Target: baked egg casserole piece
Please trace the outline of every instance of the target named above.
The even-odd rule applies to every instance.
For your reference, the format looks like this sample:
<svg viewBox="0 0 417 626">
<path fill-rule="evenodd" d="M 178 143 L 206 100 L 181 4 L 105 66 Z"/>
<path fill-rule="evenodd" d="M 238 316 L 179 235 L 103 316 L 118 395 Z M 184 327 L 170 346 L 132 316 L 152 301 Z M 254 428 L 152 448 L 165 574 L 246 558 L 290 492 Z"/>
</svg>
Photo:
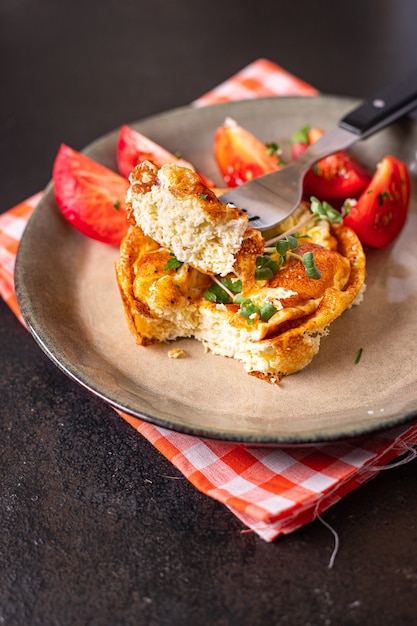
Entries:
<svg viewBox="0 0 417 626">
<path fill-rule="evenodd" d="M 120 248 L 120 259 L 116 264 L 116 275 L 129 327 L 139 345 L 169 341 L 183 337 L 192 337 L 202 342 L 205 350 L 240 361 L 248 374 L 275 384 L 285 376 L 297 372 L 309 364 L 319 349 L 321 337 L 328 333 L 330 324 L 355 302 L 360 302 L 365 285 L 365 256 L 360 241 L 351 229 L 312 215 L 308 207 L 302 207 L 282 228 L 303 223 L 298 234 L 296 254 L 288 256 L 273 276 L 263 280 L 255 279 L 257 258 L 264 253 L 265 245 L 261 233 L 250 228 L 245 220 L 235 232 L 233 246 L 227 230 L 231 205 L 216 208 L 215 218 L 211 209 L 217 205 L 197 174 L 191 171 L 175 173 L 176 165 L 163 166 L 169 173 L 170 189 L 162 199 L 157 167 L 146 164 L 139 174 L 150 173 L 149 187 L 142 181 L 138 189 L 138 165 L 132 175 L 128 199 L 128 210 L 131 224 Z M 225 286 L 230 295 L 222 301 L 214 301 L 209 294 L 214 284 L 233 286 L 239 284 L 239 299 Z M 198 193 L 197 213 L 210 214 L 214 221 L 211 234 L 206 218 L 189 223 L 190 207 L 195 201 Z M 307 276 L 301 257 L 306 253 L 312 253 L 320 278 Z M 204 250 L 204 239 L 217 242 L 208 255 Z M 199 261 L 189 248 L 192 241 L 197 242 Z M 245 316 L 242 303 L 249 303 L 254 313 Z M 270 312 L 266 317 L 259 314 L 266 308 Z M 164 218 L 158 216 L 164 206 Z M 173 231 L 166 235 L 169 223 Z"/>
<path fill-rule="evenodd" d="M 206 273 L 224 275 L 232 271 L 235 256 L 241 245 L 242 238 L 248 226 L 248 216 L 232 205 L 223 203 L 216 197 L 215 193 L 204 185 L 199 175 L 187 168 L 168 163 L 159 168 L 149 161 L 144 161 L 135 167 L 130 176 L 130 187 L 127 193 L 127 204 L 135 222 L 142 228 L 143 232 L 170 250 L 180 261 L 185 262 Z"/>
</svg>

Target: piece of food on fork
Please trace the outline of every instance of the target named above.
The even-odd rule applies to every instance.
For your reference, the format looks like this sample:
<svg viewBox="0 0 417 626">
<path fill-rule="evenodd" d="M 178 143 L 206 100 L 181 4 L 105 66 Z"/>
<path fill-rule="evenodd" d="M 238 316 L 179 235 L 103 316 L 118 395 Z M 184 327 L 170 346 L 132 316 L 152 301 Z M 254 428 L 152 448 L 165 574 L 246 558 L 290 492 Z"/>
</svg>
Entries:
<svg viewBox="0 0 417 626">
<path fill-rule="evenodd" d="M 166 164 L 159 168 L 149 161 L 145 161 L 133 170 L 130 177 L 131 185 L 127 193 L 127 204 L 135 223 L 141 226 L 144 233 L 172 252 L 178 260 L 188 263 L 194 268 L 206 273 L 224 276 L 233 271 L 236 254 L 239 250 L 248 227 L 248 218 L 245 213 L 232 205 L 221 202 L 212 190 L 204 185 L 199 175 L 187 168 L 171 164 Z"/>
<path fill-rule="evenodd" d="M 202 342 L 206 350 L 241 361 L 247 373 L 276 384 L 286 375 L 296 372 L 309 364 L 319 349 L 321 337 L 327 334 L 330 323 L 362 297 L 365 275 L 365 256 L 359 240 L 351 229 L 311 214 L 309 206 L 302 206 L 282 227 L 300 228 L 295 236 L 284 236 L 280 243 L 269 245 L 258 231 L 250 227 L 247 216 L 234 206 L 222 204 L 194 171 L 170 163 L 158 168 L 148 161 L 134 167 L 126 200 L 131 225 L 120 249 L 120 259 L 116 266 L 117 279 L 129 328 L 140 345 L 168 341 L 183 337 L 192 337 Z M 314 272 L 307 271 L 306 258 L 313 264 Z"/>
</svg>

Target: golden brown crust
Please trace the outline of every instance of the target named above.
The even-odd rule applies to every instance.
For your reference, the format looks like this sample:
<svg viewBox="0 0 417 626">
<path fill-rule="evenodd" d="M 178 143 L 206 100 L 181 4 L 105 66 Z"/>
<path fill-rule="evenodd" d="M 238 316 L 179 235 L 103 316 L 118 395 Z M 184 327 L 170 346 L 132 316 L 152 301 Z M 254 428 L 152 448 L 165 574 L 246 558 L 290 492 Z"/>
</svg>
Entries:
<svg viewBox="0 0 417 626">
<path fill-rule="evenodd" d="M 244 212 L 232 205 L 224 203 L 218 198 L 214 191 L 206 186 L 199 175 L 193 170 L 171 163 L 166 164 L 159 168 L 150 161 L 144 161 L 135 166 L 129 177 L 133 194 L 142 195 L 151 191 L 152 187 L 159 184 L 158 177 L 159 171 L 167 179 L 169 192 L 180 201 L 194 199 L 205 213 L 211 222 L 227 219 L 248 218 Z"/>
<path fill-rule="evenodd" d="M 298 292 L 296 296 L 292 296 L 285 300 L 285 304 L 292 305 L 311 298 L 315 299 L 321 297 L 326 289 L 331 286 L 335 286 L 342 290 L 349 278 L 350 270 L 350 263 L 341 253 L 336 250 L 329 250 L 319 245 L 307 242 L 299 243 L 296 252 L 300 256 L 307 252 L 313 252 L 315 264 L 322 277 L 318 279 L 308 277 L 304 269 L 302 261 L 296 258 L 290 258 L 283 269 L 279 272 L 269 281 L 268 286 L 272 288 L 280 287 Z"/>
<path fill-rule="evenodd" d="M 257 256 L 263 254 L 265 242 L 259 230 L 248 227 L 245 232 L 240 249 L 238 251 L 235 255 L 235 260 L 233 268 L 237 276 L 246 283 L 252 285 L 254 280 L 256 260 Z"/>
<path fill-rule="evenodd" d="M 316 264 L 322 276 L 318 281 L 307 277 L 301 262 L 291 257 L 273 278 L 258 284 L 249 275 L 249 269 L 253 269 L 254 259 L 261 250 L 257 232 L 249 232 L 245 241 L 249 255 L 239 254 L 235 265 L 249 277 L 245 287 L 250 297 L 276 297 L 283 289 L 281 300 L 282 308 L 266 322 L 254 321 L 253 325 L 248 325 L 247 319 L 241 316 L 237 304 L 219 305 L 204 299 L 204 292 L 211 283 L 211 278 L 185 264 L 178 269 L 166 270 L 166 263 L 170 256 L 168 251 L 157 244 L 137 227 L 130 227 L 121 247 L 120 261 L 116 265 L 116 275 L 129 327 L 137 342 L 143 345 L 156 341 L 163 341 L 182 336 L 194 336 L 203 341 L 207 349 L 242 360 L 247 372 L 260 379 L 276 384 L 286 375 L 292 374 L 306 366 L 318 351 L 321 336 L 327 334 L 330 323 L 349 308 L 364 286 L 365 272 L 365 255 L 356 234 L 344 225 L 331 225 L 327 248 L 308 242 L 300 244 L 296 252 L 313 251 Z M 239 342 L 244 346 L 247 356 L 237 356 Z M 218 335 L 211 344 L 211 326 L 217 330 Z"/>
<path fill-rule="evenodd" d="M 278 351 L 287 353 L 285 370 L 280 373 L 287 376 L 301 369 L 300 365 L 304 362 L 303 367 L 309 363 L 317 352 L 312 341 L 319 335 L 327 334 L 330 324 L 352 305 L 364 285 L 366 266 L 366 258 L 356 234 L 350 229 L 341 224 L 330 226 L 337 241 L 338 252 L 350 262 L 350 272 L 346 283 L 343 289 L 332 286 L 327 287 L 319 304 L 314 314 L 307 316 L 303 322 L 273 338 L 272 342 Z"/>
<path fill-rule="evenodd" d="M 135 267 L 137 263 L 147 251 L 159 249 L 159 245 L 150 238 L 145 236 L 141 230 L 135 226 L 130 226 L 120 249 L 120 261 L 115 265 L 117 281 L 122 300 L 126 318 L 130 331 L 134 336 L 138 344 L 145 345 L 152 343 L 152 339 L 146 337 L 146 333 L 143 332 L 143 325 L 148 318 L 152 318 L 152 314 L 149 308 L 140 300 L 136 298 L 134 293 L 135 273 Z"/>
<path fill-rule="evenodd" d="M 269 384 L 278 385 L 284 377 L 284 374 L 283 374 L 279 372 L 271 374 L 272 373 L 268 373 L 256 371 L 252 371 L 248 374 L 258 379 L 268 382 Z"/>
<path fill-rule="evenodd" d="M 144 233 L 151 237 L 161 245 L 170 249 L 179 261 L 188 263 L 200 271 L 211 275 L 220 274 L 224 275 L 233 270 L 236 254 L 240 247 L 248 225 L 248 218 L 246 214 L 232 205 L 221 202 L 213 191 L 204 185 L 199 175 L 193 170 L 170 163 L 165 164 L 159 168 L 149 161 L 143 161 L 135 167 L 130 176 L 131 185 L 127 193 L 126 199 L 129 221 L 141 227 Z"/>
<path fill-rule="evenodd" d="M 321 337 L 328 333 L 329 325 L 351 305 L 363 289 L 365 276 L 365 256 L 357 235 L 348 228 L 312 218 L 300 233 L 308 238 L 300 240 L 294 254 L 289 254 L 273 277 L 267 280 L 255 280 L 256 259 L 265 252 L 265 243 L 261 233 L 248 225 L 247 216 L 233 206 L 222 203 L 194 171 L 169 163 L 160 168 L 145 160 L 135 167 L 130 177 L 131 187 L 128 193 L 128 214 L 132 224 L 120 248 L 120 259 L 116 266 L 116 276 L 128 325 L 137 342 L 142 345 L 185 337 L 194 337 L 202 342 L 207 350 L 240 360 L 249 374 L 276 385 L 284 376 L 298 371 L 307 365 L 318 351 Z M 251 300 L 250 318 L 243 316 L 238 303 L 217 304 L 203 295 L 213 285 L 211 273 L 242 281 L 242 296 Z M 318 279 L 308 277 L 301 258 L 307 252 L 313 253 L 315 265 L 321 274 Z M 268 320 L 261 319 L 260 310 L 265 305 L 274 309 Z M 301 207 L 300 218 L 304 224 L 308 208 Z M 267 248 L 273 259 L 275 250 Z M 283 262 L 277 254 L 274 260 Z"/>
</svg>

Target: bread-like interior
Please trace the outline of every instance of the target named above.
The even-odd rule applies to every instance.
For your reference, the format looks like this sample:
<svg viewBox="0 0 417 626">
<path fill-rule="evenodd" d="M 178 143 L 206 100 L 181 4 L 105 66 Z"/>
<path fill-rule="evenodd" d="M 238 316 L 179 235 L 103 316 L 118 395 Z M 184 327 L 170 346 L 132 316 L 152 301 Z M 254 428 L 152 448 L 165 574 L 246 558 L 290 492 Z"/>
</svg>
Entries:
<svg viewBox="0 0 417 626">
<path fill-rule="evenodd" d="M 202 342 L 206 350 L 240 361 L 247 373 L 276 384 L 286 375 L 294 373 L 308 365 L 318 351 L 321 337 L 328 332 L 330 323 L 360 298 L 364 289 L 365 257 L 361 244 L 354 232 L 341 224 L 334 224 L 313 216 L 298 233 L 298 246 L 273 275 L 265 279 L 254 279 L 257 260 L 266 251 L 261 233 L 249 227 L 246 216 L 233 207 L 222 203 L 205 187 L 196 172 L 170 164 L 159 169 L 147 162 L 137 165 L 131 176 L 131 185 L 128 195 L 128 208 L 131 225 L 120 247 L 120 259 L 116 266 L 117 279 L 129 327 L 138 344 L 145 345 L 155 342 L 164 342 L 183 337 L 192 337 Z M 305 252 L 312 253 L 321 278 L 310 278 L 301 259 Z M 218 289 L 222 276 L 227 294 L 224 302 L 214 301 L 210 294 L 214 281 Z M 309 207 L 301 207 L 293 220 L 305 220 L 310 214 Z M 239 284 L 239 301 L 235 301 L 229 288 Z M 244 314 L 242 300 L 252 306 L 253 314 Z M 266 318 L 261 313 L 266 307 L 273 310 Z"/>
<path fill-rule="evenodd" d="M 160 169 L 148 160 L 133 170 L 130 179 L 131 185 L 127 194 L 127 201 L 133 214 L 135 222 L 140 225 L 144 233 L 171 251 L 179 259 L 206 273 L 225 275 L 233 270 L 234 256 L 241 246 L 241 241 L 248 225 L 248 216 L 232 205 L 222 203 L 211 190 L 206 187 L 199 176 L 189 169 L 171 164 L 164 164 Z"/>
</svg>

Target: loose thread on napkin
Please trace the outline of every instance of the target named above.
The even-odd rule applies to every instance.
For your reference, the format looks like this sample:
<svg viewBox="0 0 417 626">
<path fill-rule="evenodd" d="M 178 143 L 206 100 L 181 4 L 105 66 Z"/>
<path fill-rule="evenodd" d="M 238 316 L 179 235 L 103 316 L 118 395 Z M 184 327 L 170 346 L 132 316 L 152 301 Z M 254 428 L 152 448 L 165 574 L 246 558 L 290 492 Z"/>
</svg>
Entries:
<svg viewBox="0 0 417 626">
<path fill-rule="evenodd" d="M 399 448 L 403 447 L 405 451 L 404 455 L 400 456 L 399 458 L 394 461 L 392 461 L 387 464 L 383 466 L 373 466 L 369 471 L 377 472 L 384 471 L 396 468 L 409 463 L 414 460 L 417 456 L 417 448 L 412 446 L 407 445 L 405 442 L 400 442 L 402 443 L 398 446 Z"/>
<path fill-rule="evenodd" d="M 324 519 L 320 513 L 321 507 L 324 511 L 327 507 L 325 505 L 325 500 L 329 499 L 331 502 L 332 496 L 338 492 L 339 488 L 337 486 L 332 489 L 330 493 L 324 494 L 317 502 L 314 512 L 314 517 L 332 533 L 334 540 L 334 546 L 331 554 L 329 560 L 327 567 L 329 569 L 333 569 L 337 554 L 338 554 L 340 546 L 340 541 L 338 533 L 332 525 Z"/>
<path fill-rule="evenodd" d="M 336 557 L 339 550 L 340 543 L 339 536 L 336 530 L 326 521 L 321 517 L 318 513 L 316 516 L 317 520 L 323 524 L 334 536 L 334 547 L 328 563 L 328 570 L 333 568 Z"/>
<path fill-rule="evenodd" d="M 404 448 L 405 456 L 400 457 L 398 460 L 392 461 L 383 466 L 375 466 L 368 468 L 370 472 L 380 473 L 378 472 L 397 468 L 403 465 L 405 465 L 413 461 L 417 456 L 417 448 L 409 445 L 405 442 L 399 442 L 398 449 Z M 324 497 L 317 503 L 315 515 L 315 518 L 325 526 L 334 536 L 334 547 L 328 563 L 328 569 L 332 569 L 334 565 L 336 557 L 340 548 L 340 540 L 339 535 L 335 529 L 330 523 L 323 519 L 323 518 L 318 512 L 320 504 Z"/>
<path fill-rule="evenodd" d="M 316 519 L 329 530 L 332 534 L 334 538 L 334 546 L 328 562 L 327 568 L 332 569 L 334 565 L 336 557 L 339 551 L 340 546 L 340 542 L 339 535 L 336 530 L 332 527 L 330 523 L 323 519 L 321 515 L 317 513 L 320 503 L 319 501 L 316 506 L 316 511 L 314 514 L 314 519 Z M 240 534 L 244 535 L 249 534 L 255 532 L 252 528 L 241 529 Z M 259 532 L 266 531 L 270 530 L 268 526 L 262 527 L 258 525 L 256 530 Z"/>
</svg>

